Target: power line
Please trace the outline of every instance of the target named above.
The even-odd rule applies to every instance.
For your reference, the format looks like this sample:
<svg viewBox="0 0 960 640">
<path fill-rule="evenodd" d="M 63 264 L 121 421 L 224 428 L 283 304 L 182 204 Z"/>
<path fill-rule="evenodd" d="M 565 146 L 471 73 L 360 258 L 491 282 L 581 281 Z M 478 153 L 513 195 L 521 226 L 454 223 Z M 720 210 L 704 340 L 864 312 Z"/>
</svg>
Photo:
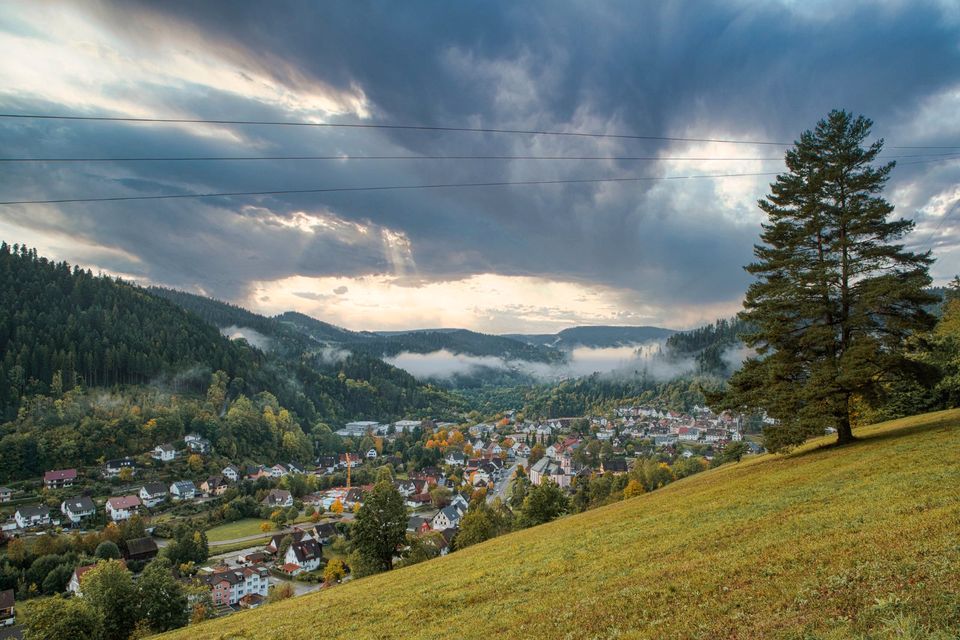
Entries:
<svg viewBox="0 0 960 640">
<path fill-rule="evenodd" d="M 74 163 L 121 162 L 176 162 L 237 161 L 330 161 L 381 160 L 385 161 L 402 160 L 461 160 L 580 161 L 782 161 L 783 157 L 686 157 L 664 156 L 553 156 L 531 155 L 329 155 L 302 155 L 298 156 L 177 156 L 153 157 L 0 157 L 1 163 Z M 905 154 L 878 156 L 880 160 L 902 158 L 936 158 L 951 159 L 960 157 L 960 153 L 938 153 L 936 154 Z"/>
<path fill-rule="evenodd" d="M 0 201 L 0 205 L 30 205 L 153 200 L 176 199 L 189 199 L 267 195 L 311 194 L 400 190 L 517 186 L 573 184 L 583 184 L 700 179 L 714 179 L 742 177 L 775 176 L 777 172 L 718 174 L 713 175 L 655 176 L 620 178 L 602 178 L 482 182 L 354 187 L 347 187 L 230 192 L 153 195 L 149 196 L 126 196 L 75 198 L 40 200 Z"/>
<path fill-rule="evenodd" d="M 372 129 L 509 134 L 559 136 L 593 138 L 687 142 L 764 145 L 793 147 L 793 142 L 682 137 L 624 134 L 613 134 L 590 132 L 469 127 L 359 123 L 324 123 L 300 121 L 239 120 L 217 119 L 128 117 L 114 116 L 87 116 L 40 114 L 22 114 L 0 113 L 0 118 L 106 122 L 146 123 L 169 124 L 197 124 L 312 127 L 319 128 Z M 886 147 L 890 149 L 960 149 L 960 145 L 901 145 Z"/>
<path fill-rule="evenodd" d="M 256 126 L 292 126 L 299 127 L 373 129 L 508 134 L 559 136 L 596 138 L 669 141 L 790 146 L 794 143 L 782 142 L 660 136 L 567 131 L 442 126 L 359 123 L 324 123 L 301 121 L 234 120 L 220 119 L 158 118 L 106 116 L 80 116 L 37 114 L 18 114 L 0 113 L 0 118 L 35 119 L 77 121 L 180 124 L 247 125 Z"/>
<path fill-rule="evenodd" d="M 946 220 L 954 213 L 955 213 L 960 205 L 960 199 L 958 199 L 951 208 L 950 210 L 943 215 L 934 229 L 920 246 L 925 248 L 929 245 L 931 240 L 935 237 Z"/>
</svg>

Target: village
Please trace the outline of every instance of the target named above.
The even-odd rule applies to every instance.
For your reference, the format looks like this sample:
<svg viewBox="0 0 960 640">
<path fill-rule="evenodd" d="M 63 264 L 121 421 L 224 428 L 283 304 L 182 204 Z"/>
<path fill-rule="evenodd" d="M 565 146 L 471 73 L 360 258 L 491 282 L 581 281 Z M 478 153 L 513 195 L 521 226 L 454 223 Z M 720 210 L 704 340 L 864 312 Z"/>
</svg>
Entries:
<svg viewBox="0 0 960 640">
<path fill-rule="evenodd" d="M 0 488 L 0 508 L 10 517 L 1 524 L 3 539 L 18 540 L 35 549 L 49 548 L 51 538 L 79 540 L 92 536 L 99 543 L 91 562 L 75 565 L 63 591 L 82 598 L 83 576 L 100 561 L 102 542 L 116 541 L 120 560 L 136 574 L 186 532 L 203 536 L 204 554 L 197 561 L 173 566 L 178 578 L 193 587 L 193 602 L 201 596 L 212 604 L 214 616 L 262 605 L 279 585 L 289 584 L 297 595 L 351 579 L 344 549 L 351 525 L 375 479 L 389 478 L 408 511 L 407 533 L 410 540 L 428 540 L 436 556 L 457 550 L 457 535 L 472 500 L 511 506 L 512 485 L 519 479 L 531 485 L 555 484 L 569 494 L 592 478 L 627 474 L 642 460 L 670 461 L 697 458 L 706 464 L 732 443 L 741 443 L 749 453 L 762 451 L 745 433 L 742 416 L 716 415 L 701 406 L 686 414 L 645 406 L 623 406 L 604 416 L 527 420 L 512 410 L 475 424 L 435 423 L 429 420 L 404 420 L 388 423 L 361 421 L 348 423 L 335 432 L 342 452 L 322 452 L 309 463 L 240 464 L 220 456 L 207 438 L 191 432 L 175 443 L 162 443 L 138 456 L 104 461 L 100 468 L 48 470 L 40 480 Z M 0 592 L 0 625 L 14 625 L 16 590 Z M 341 570 L 326 571 L 333 559 Z"/>
</svg>

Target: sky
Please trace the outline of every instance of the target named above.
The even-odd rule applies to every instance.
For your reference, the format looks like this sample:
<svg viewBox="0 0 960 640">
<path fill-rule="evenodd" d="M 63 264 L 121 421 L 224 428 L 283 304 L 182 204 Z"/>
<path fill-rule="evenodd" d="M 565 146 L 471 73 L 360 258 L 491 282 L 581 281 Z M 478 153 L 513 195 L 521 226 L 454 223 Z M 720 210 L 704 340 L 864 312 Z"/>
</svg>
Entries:
<svg viewBox="0 0 960 640">
<path fill-rule="evenodd" d="M 646 181 L 323 193 L 35 205 L 0 205 L 0 239 L 34 246 L 44 255 L 128 279 L 201 293 L 269 315 L 292 309 L 349 328 L 374 330 L 457 326 L 492 333 L 546 333 L 585 324 L 644 325 L 688 328 L 736 313 L 750 277 L 741 268 L 750 261 L 762 219 L 755 202 L 767 192 L 773 175 L 663 180 L 690 175 L 777 173 L 785 147 L 774 145 L 395 129 L 70 121 L 0 117 L 0 156 L 9 158 L 267 156 L 327 155 L 342 159 L 301 161 L 4 163 L 0 177 L 0 201 L 463 183 L 644 177 Z M 937 257 L 931 275 L 942 284 L 960 270 L 960 160 L 943 149 L 893 149 L 889 147 L 960 145 L 960 3 L 893 1 L 481 2 L 6 2 L 0 5 L 0 109 L 1 113 L 221 120 L 251 120 L 582 132 L 661 137 L 790 142 L 836 107 L 867 115 L 898 164 L 885 192 L 896 214 L 917 224 L 906 244 Z M 357 160 L 361 155 L 515 155 L 597 157 L 601 160 Z M 611 155 L 674 158 L 655 161 L 610 160 Z"/>
</svg>

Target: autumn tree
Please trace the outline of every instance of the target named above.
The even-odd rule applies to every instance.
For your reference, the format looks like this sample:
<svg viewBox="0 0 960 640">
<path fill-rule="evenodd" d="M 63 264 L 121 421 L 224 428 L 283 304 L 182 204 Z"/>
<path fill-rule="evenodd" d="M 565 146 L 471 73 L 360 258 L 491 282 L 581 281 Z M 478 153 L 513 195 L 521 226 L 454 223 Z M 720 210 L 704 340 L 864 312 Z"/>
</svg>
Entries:
<svg viewBox="0 0 960 640">
<path fill-rule="evenodd" d="M 345 565 L 341 559 L 337 558 L 334 558 L 329 561 L 324 569 L 323 577 L 326 584 L 331 585 L 337 583 L 345 577 L 346 573 Z"/>
<path fill-rule="evenodd" d="M 902 345 L 911 334 L 931 328 L 934 319 L 924 308 L 936 300 L 928 293 L 930 254 L 907 251 L 901 241 L 915 226 L 909 219 L 890 220 L 893 207 L 880 195 L 895 163 L 874 164 L 883 146 L 882 139 L 864 147 L 872 125 L 870 119 L 834 110 L 811 131 L 806 131 L 786 154 L 787 171 L 778 176 L 759 206 L 767 216 L 759 245 L 755 246 L 756 261 L 745 268 L 757 279 L 748 290 L 740 318 L 748 328 L 742 340 L 757 353 L 731 379 L 724 398 L 713 398 L 715 407 L 742 410 L 762 409 L 778 422 L 763 429 L 767 448 L 774 451 L 791 448 L 828 427 L 836 430 L 839 444 L 853 442 L 852 415 L 855 400 L 877 403 L 892 380 L 914 376 L 917 368 L 907 358 Z"/>
</svg>

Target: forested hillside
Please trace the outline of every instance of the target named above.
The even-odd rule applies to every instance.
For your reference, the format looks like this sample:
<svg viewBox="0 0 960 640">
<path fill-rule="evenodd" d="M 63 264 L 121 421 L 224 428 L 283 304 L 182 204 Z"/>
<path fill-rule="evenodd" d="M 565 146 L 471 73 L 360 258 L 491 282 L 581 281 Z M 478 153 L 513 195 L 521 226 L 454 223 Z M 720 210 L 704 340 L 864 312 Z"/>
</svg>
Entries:
<svg viewBox="0 0 960 640">
<path fill-rule="evenodd" d="M 463 399 L 422 383 L 404 371 L 361 353 L 330 362 L 314 352 L 323 346 L 288 325 L 229 305 L 178 292 L 151 290 L 42 258 L 33 249 L 2 244 L 0 250 L 0 403 L 4 423 L 0 425 L 0 449 L 4 451 L 0 480 L 31 476 L 43 468 L 90 464 L 101 457 L 137 454 L 194 430 L 214 441 L 224 453 L 266 462 L 277 456 L 309 457 L 314 440 L 328 433 L 323 423 L 335 426 L 352 419 L 455 418 L 465 409 Z M 222 335 L 215 324 L 225 321 L 246 326 L 266 335 L 277 348 L 266 352 Z M 210 402 L 211 387 L 224 387 Z"/>
<path fill-rule="evenodd" d="M 38 256 L 34 249 L 4 243 L 0 245 L 0 351 L 4 354 L 0 369 L 0 408 L 7 419 L 15 416 L 23 396 L 67 391 L 79 384 L 94 386 L 147 383 L 164 376 L 188 387 L 193 377 L 180 375 L 201 364 L 208 372 L 219 369 L 254 383 L 262 381 L 263 355 L 243 345 L 223 339 L 215 328 L 165 300 L 155 298 L 136 286 Z"/>
</svg>

